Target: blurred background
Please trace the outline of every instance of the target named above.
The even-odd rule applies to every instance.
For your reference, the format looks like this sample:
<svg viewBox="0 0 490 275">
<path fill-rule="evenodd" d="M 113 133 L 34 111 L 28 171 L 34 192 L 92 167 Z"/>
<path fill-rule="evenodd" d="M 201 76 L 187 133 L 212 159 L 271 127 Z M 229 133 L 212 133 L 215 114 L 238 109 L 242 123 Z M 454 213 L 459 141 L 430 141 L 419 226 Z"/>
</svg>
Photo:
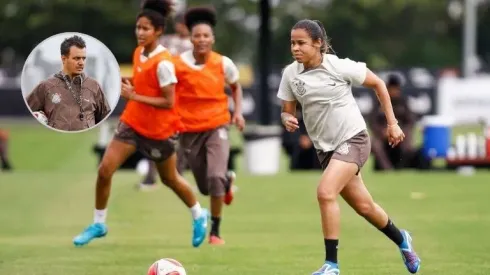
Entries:
<svg viewBox="0 0 490 275">
<path fill-rule="evenodd" d="M 0 175 L 0 260 L 0 274 L 15 274 L 27 270 L 34 274 L 142 274 L 155 257 L 178 257 L 196 274 L 254 274 L 265 269 L 270 274 L 298 274 L 313 271 L 323 254 L 319 244 L 314 190 L 320 174 L 318 161 L 304 127 L 292 134 L 284 132 L 280 124 L 280 103 L 276 97 L 282 69 L 292 61 L 289 43 L 291 28 L 297 20 L 306 18 L 322 20 L 336 55 L 365 63 L 387 83 L 397 116 L 409 137 L 400 148 L 388 149 L 382 133 L 386 124 L 373 91 L 356 87 L 353 93 L 368 124 L 373 141 L 372 156 L 363 170 L 365 179 L 374 194 L 399 220 L 414 228 L 421 240 L 422 256 L 428 258 L 425 274 L 451 274 L 460 264 L 479 261 L 467 274 L 487 274 L 481 270 L 490 270 L 490 260 L 479 257 L 479 252 L 490 248 L 479 236 L 490 229 L 487 195 L 490 163 L 490 0 L 301 0 L 198 0 L 176 1 L 178 14 L 187 7 L 202 4 L 212 4 L 218 11 L 215 50 L 233 60 L 239 66 L 244 94 L 243 110 L 248 123 L 244 134 L 232 129 L 232 157 L 228 166 L 238 173 L 239 196 L 236 205 L 227 212 L 225 235 L 239 247 L 225 253 L 208 249 L 208 254 L 189 253 L 178 241 L 186 239 L 186 214 L 172 214 L 186 211 L 175 205 L 173 197 L 165 188 L 149 194 L 136 192 L 132 186 L 139 182 L 145 169 L 133 171 L 145 161 L 136 153 L 115 178 L 114 210 L 108 216 L 116 233 L 104 244 L 106 248 L 90 255 L 70 248 L 70 240 L 91 218 L 93 189 L 97 165 L 125 103 L 121 99 L 110 119 L 94 130 L 79 134 L 60 134 L 43 127 L 31 116 L 24 103 L 20 84 L 23 66 L 32 50 L 47 37 L 63 32 L 81 32 L 98 39 L 110 49 L 118 61 L 121 75 L 131 75 L 131 57 L 136 44 L 134 33 L 135 18 L 141 4 L 141 0 L 79 1 L 53 0 L 1 0 L 0 5 L 0 145 L 3 169 Z M 346 260 L 347 274 L 403 274 L 399 262 L 386 264 L 383 269 L 363 269 L 376 259 L 376 253 L 361 256 L 352 251 L 341 254 Z M 350 242 L 370 247 L 370 243 L 353 231 L 369 227 L 353 213 L 348 213 L 343 223 L 349 224 L 345 234 Z M 168 219 L 183 220 L 178 227 L 168 229 L 164 220 L 154 222 L 163 210 Z M 264 260 L 274 255 L 270 247 L 282 248 L 283 254 L 273 265 Z M 386 257 L 398 258 L 384 244 L 373 248 Z M 142 254 L 124 254 L 123 242 L 139 248 Z M 98 259 L 109 254 L 115 265 L 105 267 Z M 22 264 L 31 259 L 41 266 L 38 272 Z M 277 218 L 289 226 L 273 234 Z M 452 242 L 442 255 L 435 251 L 444 242 Z M 294 264 L 289 260 L 298 256 L 298 251 L 306 258 Z M 166 32 L 170 35 L 176 32 L 174 24 L 170 21 Z M 87 262 L 72 260 L 81 253 L 86 256 Z M 254 246 L 255 254 L 246 248 L 256 240 L 262 240 Z M 225 255 L 250 259 L 242 262 Z M 132 262 L 121 268 L 116 267 L 126 260 Z M 296 216 L 292 221 L 285 216 L 286 212 Z M 192 175 L 186 172 L 186 178 L 193 182 Z M 221 264 L 205 264 L 214 259 Z M 299 207 L 285 211 L 292 204 Z M 379 237 L 372 229 L 368 234 Z M 258 267 L 249 267 L 251 261 Z"/>
</svg>

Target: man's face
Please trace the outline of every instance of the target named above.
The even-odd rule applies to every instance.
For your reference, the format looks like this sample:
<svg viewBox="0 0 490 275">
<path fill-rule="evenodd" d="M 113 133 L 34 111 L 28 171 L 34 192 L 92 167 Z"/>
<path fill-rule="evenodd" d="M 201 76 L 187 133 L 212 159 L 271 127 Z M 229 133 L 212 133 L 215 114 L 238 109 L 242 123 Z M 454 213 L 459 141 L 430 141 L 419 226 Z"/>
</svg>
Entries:
<svg viewBox="0 0 490 275">
<path fill-rule="evenodd" d="M 62 60 L 64 69 L 68 74 L 73 75 L 78 75 L 82 74 L 84 69 L 86 57 L 86 49 L 84 48 L 79 48 L 75 46 L 71 46 L 69 51 L 68 56 L 62 56 Z"/>
</svg>

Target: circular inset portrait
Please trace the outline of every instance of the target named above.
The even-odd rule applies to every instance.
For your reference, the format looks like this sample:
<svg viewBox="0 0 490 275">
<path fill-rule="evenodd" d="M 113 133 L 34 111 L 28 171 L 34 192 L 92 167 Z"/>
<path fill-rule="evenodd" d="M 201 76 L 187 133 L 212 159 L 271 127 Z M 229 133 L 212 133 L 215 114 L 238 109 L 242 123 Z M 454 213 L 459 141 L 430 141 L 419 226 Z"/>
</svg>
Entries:
<svg viewBox="0 0 490 275">
<path fill-rule="evenodd" d="M 106 119 L 116 107 L 120 98 L 121 78 L 119 64 L 110 50 L 101 42 L 95 38 L 85 34 L 67 32 L 58 34 L 50 37 L 38 44 L 29 55 L 24 65 L 21 78 L 21 89 L 26 104 L 33 116 L 41 123 L 51 129 L 63 132 L 81 132 L 94 128 Z"/>
</svg>

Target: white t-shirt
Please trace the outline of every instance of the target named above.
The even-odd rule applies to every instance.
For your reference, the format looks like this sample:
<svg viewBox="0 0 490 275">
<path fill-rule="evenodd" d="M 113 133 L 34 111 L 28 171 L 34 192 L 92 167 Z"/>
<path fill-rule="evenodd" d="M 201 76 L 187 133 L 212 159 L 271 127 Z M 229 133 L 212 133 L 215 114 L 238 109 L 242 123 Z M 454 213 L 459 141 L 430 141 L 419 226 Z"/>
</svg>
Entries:
<svg viewBox="0 0 490 275">
<path fill-rule="evenodd" d="M 223 56 L 223 68 L 225 75 L 225 80 L 227 84 L 233 84 L 239 81 L 239 71 L 237 67 L 231 59 L 225 56 Z M 193 55 L 192 50 L 182 53 L 180 56 L 184 63 L 185 63 L 190 67 L 196 70 L 201 70 L 204 66 L 204 64 L 196 65 L 196 61 Z"/>
<path fill-rule="evenodd" d="M 366 128 L 366 124 L 352 93 L 352 86 L 361 86 L 366 77 L 367 68 L 365 63 L 353 61 L 349 59 L 341 59 L 334 55 L 326 54 L 320 67 L 304 72 L 304 66 L 296 61 L 285 67 L 277 96 L 281 99 L 287 101 L 297 101 L 301 104 L 304 122 L 308 133 L 316 149 L 326 152 L 333 151 L 340 145 Z"/>
<path fill-rule="evenodd" d="M 157 75 L 160 87 L 164 87 L 178 82 L 176 77 L 174 64 L 168 60 L 164 60 L 159 62 L 157 66 Z M 144 62 L 155 55 L 167 50 L 164 46 L 158 45 L 147 57 L 143 54 L 144 48 L 140 55 L 140 62 Z"/>
</svg>

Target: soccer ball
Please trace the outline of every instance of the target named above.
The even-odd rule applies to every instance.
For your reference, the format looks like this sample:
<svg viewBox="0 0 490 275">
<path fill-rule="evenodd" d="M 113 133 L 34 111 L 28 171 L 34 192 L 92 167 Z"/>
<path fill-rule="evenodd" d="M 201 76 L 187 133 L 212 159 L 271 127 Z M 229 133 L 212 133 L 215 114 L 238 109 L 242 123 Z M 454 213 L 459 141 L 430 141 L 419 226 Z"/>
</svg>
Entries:
<svg viewBox="0 0 490 275">
<path fill-rule="evenodd" d="M 44 125 L 47 125 L 48 124 L 48 120 L 45 114 L 43 113 L 45 112 L 39 111 L 35 111 L 37 112 L 33 112 L 33 116 L 41 123 Z"/>
<path fill-rule="evenodd" d="M 150 275 L 186 275 L 186 272 L 184 268 L 181 263 L 176 260 L 168 258 L 164 258 L 157 261 L 151 265 L 149 269 L 147 274 Z"/>
</svg>

